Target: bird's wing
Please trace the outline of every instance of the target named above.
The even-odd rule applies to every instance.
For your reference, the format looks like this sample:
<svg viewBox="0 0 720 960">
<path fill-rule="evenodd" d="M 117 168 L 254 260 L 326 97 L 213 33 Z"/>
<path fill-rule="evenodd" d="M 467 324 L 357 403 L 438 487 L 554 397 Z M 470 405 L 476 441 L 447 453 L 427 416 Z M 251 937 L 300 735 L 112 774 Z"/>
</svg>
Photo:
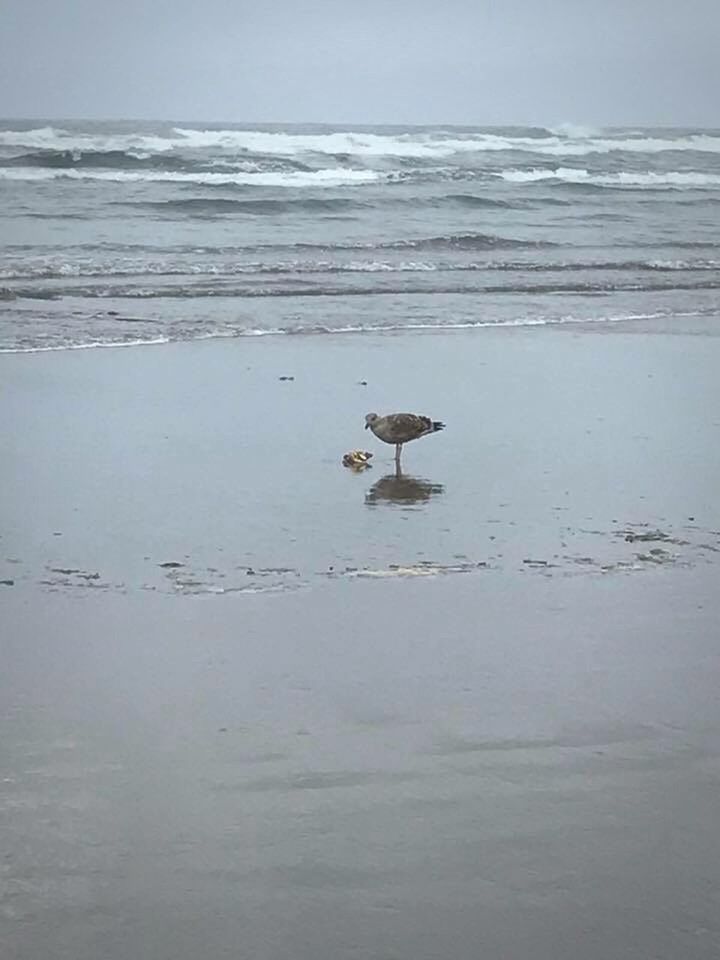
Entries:
<svg viewBox="0 0 720 960">
<path fill-rule="evenodd" d="M 390 414 L 383 418 L 383 438 L 392 443 L 404 443 L 420 437 L 432 429 L 432 422 L 428 417 L 407 413 Z"/>
</svg>

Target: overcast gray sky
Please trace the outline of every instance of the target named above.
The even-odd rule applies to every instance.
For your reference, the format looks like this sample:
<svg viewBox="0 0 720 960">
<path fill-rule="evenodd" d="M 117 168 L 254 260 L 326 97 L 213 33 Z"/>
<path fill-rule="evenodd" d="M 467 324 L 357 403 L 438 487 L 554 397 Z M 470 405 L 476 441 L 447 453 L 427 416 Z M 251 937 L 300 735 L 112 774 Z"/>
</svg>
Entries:
<svg viewBox="0 0 720 960">
<path fill-rule="evenodd" d="M 274 122 L 548 124 L 566 122 L 594 124 L 662 124 L 720 126 L 720 0 L 366 0 L 117 0 L 0 0 L 0 117 L 131 118 Z"/>
</svg>

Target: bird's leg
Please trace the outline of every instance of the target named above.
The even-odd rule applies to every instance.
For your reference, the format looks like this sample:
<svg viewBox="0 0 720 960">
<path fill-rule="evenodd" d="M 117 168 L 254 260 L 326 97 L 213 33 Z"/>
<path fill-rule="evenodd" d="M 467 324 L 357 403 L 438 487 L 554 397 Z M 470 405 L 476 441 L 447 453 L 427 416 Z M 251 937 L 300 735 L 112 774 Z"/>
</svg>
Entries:
<svg viewBox="0 0 720 960">
<path fill-rule="evenodd" d="M 395 462 L 398 470 L 400 466 L 400 459 L 402 447 L 402 443 L 397 443 L 396 446 Z"/>
</svg>

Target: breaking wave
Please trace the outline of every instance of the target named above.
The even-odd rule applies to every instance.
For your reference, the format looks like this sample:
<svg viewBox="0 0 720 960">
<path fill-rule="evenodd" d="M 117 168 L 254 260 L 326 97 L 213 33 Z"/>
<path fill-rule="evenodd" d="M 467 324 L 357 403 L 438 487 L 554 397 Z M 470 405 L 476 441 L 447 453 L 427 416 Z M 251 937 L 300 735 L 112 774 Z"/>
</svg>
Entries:
<svg viewBox="0 0 720 960">
<path fill-rule="evenodd" d="M 119 261 L 99 261 L 29 262 L 0 266 L 0 280 L 28 280 L 78 278 L 102 278 L 106 280 L 128 277 L 229 277 L 263 275 L 353 274 L 360 273 L 477 273 L 484 272 L 545 274 L 591 272 L 647 272 L 651 273 L 700 272 L 720 270 L 720 259 L 667 259 L 596 261 L 591 260 L 569 261 L 496 260 L 463 262 L 422 260 L 355 260 L 345 261 L 318 260 L 261 262 L 226 262 L 168 261 L 125 258 Z"/>
<path fill-rule="evenodd" d="M 111 164 L 106 153 L 103 165 L 75 166 L 56 159 L 51 166 L 0 166 L 0 180 L 36 182 L 57 180 L 111 182 L 122 184 L 159 183 L 216 187 L 324 187 L 378 184 L 400 184 L 427 180 L 428 174 L 423 171 L 384 171 L 343 167 L 329 167 L 317 169 L 296 166 L 291 169 L 262 169 L 256 164 L 248 162 L 243 169 L 221 170 L 196 169 L 179 159 L 171 163 L 148 165 L 144 161 L 135 169 L 118 169 Z M 544 182 L 550 186 L 559 184 L 585 188 L 700 189 L 720 187 L 720 174 L 695 171 L 634 172 L 596 173 L 584 168 L 557 167 L 553 168 L 510 168 L 497 171 L 465 171 L 466 179 L 492 180 L 521 185 Z M 466 206 L 510 208 L 523 206 L 521 200 L 490 199 L 471 194 L 448 194 L 425 201 L 430 203 L 449 202 Z M 445 171 L 435 170 L 431 179 L 438 181 L 458 179 Z M 398 202 L 424 202 L 415 198 L 398 198 Z M 544 198 L 545 202 L 552 203 L 554 198 Z"/>
<path fill-rule="evenodd" d="M 605 174 L 595 174 L 585 169 L 559 167 L 555 169 L 513 169 L 500 171 L 499 176 L 505 181 L 519 184 L 552 181 L 583 186 L 661 188 L 665 187 L 684 188 L 695 188 L 720 187 L 720 174 L 681 171 L 655 172 L 621 172 Z"/>
<path fill-rule="evenodd" d="M 59 179 L 128 183 L 155 182 L 198 184 L 213 186 L 231 186 L 236 185 L 280 187 L 331 186 L 347 184 L 370 183 L 381 179 L 381 174 L 375 171 L 340 168 L 328 168 L 313 170 L 225 172 L 189 172 L 150 170 L 139 171 L 86 169 L 64 169 L 60 170 L 25 167 L 0 168 L 0 179 L 21 181 L 45 181 Z"/>
<path fill-rule="evenodd" d="M 0 147 L 13 147 L 53 152 L 89 154 L 107 152 L 158 154 L 176 151 L 187 153 L 211 150 L 223 154 L 292 156 L 305 155 L 343 156 L 370 159 L 386 158 L 426 160 L 448 158 L 454 155 L 516 151 L 553 156 L 578 156 L 616 152 L 653 154 L 672 151 L 720 153 L 720 136 L 713 133 L 676 133 L 663 130 L 662 135 L 630 134 L 626 131 L 610 132 L 566 125 L 546 130 L 517 129 L 511 132 L 466 128 L 420 130 L 411 128 L 378 133 L 360 129 L 328 132 L 307 132 L 302 129 L 279 130 L 230 128 L 222 129 L 199 129 L 187 127 L 168 127 L 163 134 L 125 133 L 114 132 L 90 134 L 60 128 L 44 127 L 25 130 L 0 130 Z"/>
</svg>

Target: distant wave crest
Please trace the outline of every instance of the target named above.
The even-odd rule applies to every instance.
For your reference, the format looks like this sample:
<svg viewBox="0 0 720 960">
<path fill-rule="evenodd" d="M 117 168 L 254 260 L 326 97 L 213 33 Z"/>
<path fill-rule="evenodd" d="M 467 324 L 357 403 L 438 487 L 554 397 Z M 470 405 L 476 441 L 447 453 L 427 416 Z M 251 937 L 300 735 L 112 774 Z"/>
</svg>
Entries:
<svg viewBox="0 0 720 960">
<path fill-rule="evenodd" d="M 113 132 L 92 134 L 47 126 L 25 130 L 0 130 L 0 147 L 61 153 L 112 153 L 161 154 L 175 151 L 187 155 L 209 150 L 225 156 L 299 156 L 352 157 L 371 161 L 384 158 L 396 159 L 435 160 L 466 154 L 516 151 L 553 156 L 579 156 L 617 152 L 654 154 L 669 151 L 720 153 L 720 136 L 713 132 L 679 133 L 664 130 L 660 136 L 643 133 L 611 132 L 567 125 L 545 130 L 494 131 L 468 128 L 406 129 L 390 133 L 376 133 L 360 130 L 309 133 L 304 131 L 230 128 L 200 129 L 185 127 L 168 128 L 164 134 L 128 133 Z"/>
</svg>

